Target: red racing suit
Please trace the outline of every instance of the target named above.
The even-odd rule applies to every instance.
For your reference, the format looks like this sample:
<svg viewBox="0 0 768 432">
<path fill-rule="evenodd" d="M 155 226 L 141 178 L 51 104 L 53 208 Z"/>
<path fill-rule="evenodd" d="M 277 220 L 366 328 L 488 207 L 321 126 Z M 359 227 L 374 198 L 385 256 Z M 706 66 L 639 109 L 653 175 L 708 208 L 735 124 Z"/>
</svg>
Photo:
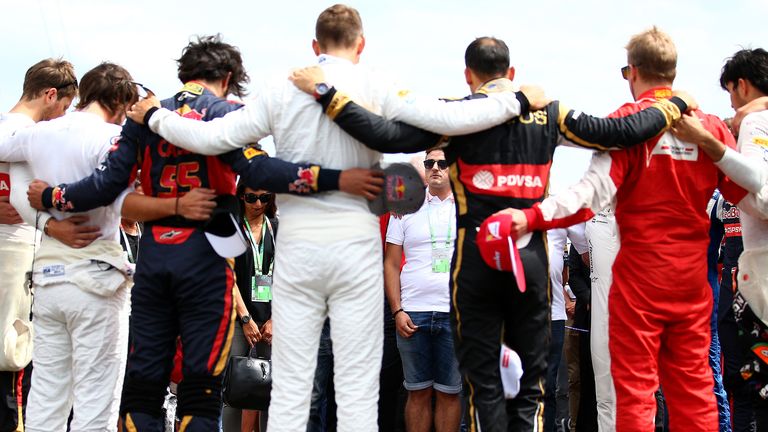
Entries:
<svg viewBox="0 0 768 432">
<path fill-rule="evenodd" d="M 710 316 L 713 305 L 712 293 L 707 280 L 707 253 L 709 221 L 706 211 L 708 201 L 717 186 L 731 202 L 739 202 L 747 193 L 726 178 L 696 144 L 680 141 L 668 132 L 638 146 L 595 155 L 585 176 L 566 193 L 551 197 L 525 211 L 529 230 L 535 231 L 567 226 L 588 219 L 593 213 L 612 203 L 620 234 L 620 248 L 613 267 L 613 280 L 608 301 L 611 367 L 616 393 L 616 431 L 652 431 L 656 404 L 653 393 L 661 383 L 668 405 L 671 430 L 718 431 L 718 416 L 708 355 L 711 335 Z M 614 117 L 632 114 L 671 94 L 671 89 L 659 86 L 641 95 L 636 102 L 626 104 L 614 113 Z M 713 116 L 697 112 L 705 127 L 727 146 L 735 147 L 735 141 L 723 122 Z"/>
</svg>

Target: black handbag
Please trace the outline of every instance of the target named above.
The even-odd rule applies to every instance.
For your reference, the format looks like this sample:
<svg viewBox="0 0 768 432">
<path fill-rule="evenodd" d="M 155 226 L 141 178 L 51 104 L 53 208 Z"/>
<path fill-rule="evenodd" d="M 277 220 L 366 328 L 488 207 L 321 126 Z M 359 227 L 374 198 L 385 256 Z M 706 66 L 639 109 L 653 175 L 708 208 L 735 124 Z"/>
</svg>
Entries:
<svg viewBox="0 0 768 432">
<path fill-rule="evenodd" d="M 272 366 L 269 351 L 269 346 L 264 342 L 260 342 L 245 356 L 232 356 L 229 360 L 225 373 L 223 385 L 223 400 L 229 406 L 237 409 L 260 410 L 267 410 L 270 400 L 270 395 L 272 384 Z M 259 347 L 260 343 L 267 346 Z"/>
</svg>

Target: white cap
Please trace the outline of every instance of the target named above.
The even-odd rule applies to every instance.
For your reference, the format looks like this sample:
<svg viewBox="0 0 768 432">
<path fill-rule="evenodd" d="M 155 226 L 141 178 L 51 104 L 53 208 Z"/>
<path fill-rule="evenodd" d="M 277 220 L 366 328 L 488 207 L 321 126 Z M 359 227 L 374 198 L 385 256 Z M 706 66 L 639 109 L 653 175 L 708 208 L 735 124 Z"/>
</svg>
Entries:
<svg viewBox="0 0 768 432">
<path fill-rule="evenodd" d="M 28 365 L 32 358 L 33 338 L 33 331 L 31 323 L 16 319 L 13 324 L 8 326 L 3 337 L 3 349 L 2 358 L 0 358 L 0 370 L 20 370 L 24 368 Z"/>
<path fill-rule="evenodd" d="M 204 232 L 208 241 L 216 253 L 225 258 L 233 258 L 242 255 L 247 249 L 248 243 L 243 233 L 237 218 L 238 206 L 237 200 L 234 196 L 226 195 L 221 195 L 216 198 L 217 206 L 214 210 L 210 220 L 206 224 L 204 228 Z"/>
<path fill-rule="evenodd" d="M 512 399 L 517 395 L 520 389 L 520 382 L 523 372 L 521 360 L 518 354 L 504 344 L 501 345 L 500 360 L 500 372 L 504 393 L 506 399 Z"/>
</svg>

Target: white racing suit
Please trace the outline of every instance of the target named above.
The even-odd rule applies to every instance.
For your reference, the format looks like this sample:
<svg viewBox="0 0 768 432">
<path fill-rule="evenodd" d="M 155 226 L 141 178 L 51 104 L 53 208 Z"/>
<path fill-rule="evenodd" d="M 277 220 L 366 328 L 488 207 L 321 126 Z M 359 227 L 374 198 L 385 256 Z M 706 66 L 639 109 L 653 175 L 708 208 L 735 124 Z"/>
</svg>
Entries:
<svg viewBox="0 0 768 432">
<path fill-rule="evenodd" d="M 611 374 L 611 362 L 608 343 L 609 339 L 608 332 L 608 296 L 612 281 L 612 266 L 619 248 L 619 235 L 614 215 L 611 209 L 607 208 L 594 216 L 591 220 L 586 223 L 585 234 L 589 244 L 591 281 L 591 326 L 590 341 L 595 383 L 599 432 L 614 432 L 616 428 L 615 423 L 616 397 L 614 385 Z"/>
<path fill-rule="evenodd" d="M 378 219 L 371 214 L 364 199 L 340 191 L 316 196 L 298 196 L 280 195 L 281 233 L 277 240 L 273 292 L 273 385 L 268 425 L 270 432 L 306 430 L 312 385 L 321 330 L 325 317 L 330 316 L 338 410 L 338 430 L 342 432 L 377 432 L 377 406 L 382 348 L 383 263 Z M 293 162 L 310 160 L 331 169 L 371 168 L 380 162 L 381 154 L 367 148 L 344 132 L 324 114 L 321 106 L 310 96 L 302 93 L 289 82 L 281 80 L 280 84 L 258 92 L 259 97 L 241 109 L 208 122 L 190 121 L 162 108 L 150 115 L 149 125 L 151 129 L 176 146 L 201 154 L 213 155 L 240 148 L 270 135 L 274 138 L 277 158 Z M 518 115 L 521 106 L 514 93 L 501 94 L 480 102 L 454 103 L 415 99 L 408 93 L 387 85 L 364 68 L 343 59 L 321 54 L 319 62 L 328 80 L 355 100 L 388 118 L 396 118 L 441 134 L 458 135 L 484 130 Z"/>
</svg>

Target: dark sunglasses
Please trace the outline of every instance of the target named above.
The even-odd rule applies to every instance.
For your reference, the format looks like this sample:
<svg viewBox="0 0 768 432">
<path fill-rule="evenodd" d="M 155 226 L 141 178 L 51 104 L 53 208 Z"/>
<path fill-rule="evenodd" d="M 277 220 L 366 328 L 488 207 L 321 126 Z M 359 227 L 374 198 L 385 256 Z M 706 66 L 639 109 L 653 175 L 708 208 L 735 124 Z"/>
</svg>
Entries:
<svg viewBox="0 0 768 432">
<path fill-rule="evenodd" d="M 621 74 L 623 78 L 623 79 L 627 80 L 629 76 L 630 66 L 628 65 L 621 68 Z"/>
<path fill-rule="evenodd" d="M 138 97 L 141 99 L 145 99 L 149 97 L 154 96 L 154 94 L 152 91 L 142 84 L 137 82 L 131 82 L 131 84 L 135 85 L 137 90 Z"/>
<path fill-rule="evenodd" d="M 75 80 L 60 85 L 55 87 L 54 88 L 58 91 L 60 91 L 67 87 L 72 86 L 74 86 L 77 91 L 78 87 L 78 84 L 76 80 Z"/>
<path fill-rule="evenodd" d="M 448 164 L 447 160 L 441 160 L 427 159 L 423 162 L 425 169 L 432 169 L 434 166 L 436 162 L 438 167 L 441 170 L 445 170 L 448 168 Z"/>
<path fill-rule="evenodd" d="M 627 65 L 621 68 L 621 74 L 623 78 L 623 79 L 628 80 L 631 67 L 632 66 L 636 67 L 636 68 L 640 66 L 639 64 L 634 64 L 636 65 Z"/>
<path fill-rule="evenodd" d="M 258 195 L 253 193 L 246 193 L 242 196 L 245 202 L 251 204 L 256 203 L 256 201 L 261 201 L 262 204 L 267 204 L 271 198 L 273 194 L 271 193 L 266 193 Z"/>
</svg>

